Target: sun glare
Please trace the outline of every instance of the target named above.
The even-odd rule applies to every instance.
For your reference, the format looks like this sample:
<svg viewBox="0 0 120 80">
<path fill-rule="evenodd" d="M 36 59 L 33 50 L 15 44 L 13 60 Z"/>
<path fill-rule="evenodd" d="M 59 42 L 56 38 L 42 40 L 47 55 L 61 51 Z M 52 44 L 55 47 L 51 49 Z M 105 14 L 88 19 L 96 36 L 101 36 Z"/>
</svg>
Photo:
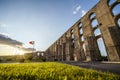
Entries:
<svg viewBox="0 0 120 80">
<path fill-rule="evenodd" d="M 21 50 L 17 50 L 19 51 L 17 52 L 19 55 L 23 55 L 25 53 Z"/>
<path fill-rule="evenodd" d="M 0 55 L 23 55 L 26 51 L 23 50 L 18 48 L 7 45 L 4 45 L 0 44 Z"/>
<path fill-rule="evenodd" d="M 24 51 L 17 48 L 13 48 L 15 49 L 13 51 L 14 55 L 23 55 L 24 53 Z"/>
</svg>

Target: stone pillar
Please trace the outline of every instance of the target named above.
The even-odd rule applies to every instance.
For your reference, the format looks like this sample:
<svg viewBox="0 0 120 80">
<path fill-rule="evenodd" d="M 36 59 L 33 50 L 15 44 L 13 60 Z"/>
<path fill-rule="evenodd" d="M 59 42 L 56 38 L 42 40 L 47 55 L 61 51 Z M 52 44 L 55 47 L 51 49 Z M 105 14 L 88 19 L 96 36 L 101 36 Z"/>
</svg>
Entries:
<svg viewBox="0 0 120 80">
<path fill-rule="evenodd" d="M 70 46 L 70 42 L 69 38 L 67 38 L 66 43 L 66 60 L 69 61 L 71 60 L 71 53 L 70 51 L 71 47 L 70 49 L 71 44 Z"/>
<path fill-rule="evenodd" d="M 86 40 L 86 61 L 92 61 L 92 57 L 91 56 L 93 55 L 94 51 L 94 46 L 92 45 L 94 45 L 93 41 L 93 37 L 89 36 L 87 37 L 86 38 L 87 42 Z"/>
<path fill-rule="evenodd" d="M 58 48 L 58 44 L 56 44 L 56 57 L 55 61 L 58 61 L 59 58 L 58 53 L 59 53 Z"/>
<path fill-rule="evenodd" d="M 65 61 L 66 59 L 65 49 L 66 47 L 66 43 L 62 43 L 62 61 Z"/>
<path fill-rule="evenodd" d="M 70 60 L 74 61 L 72 60 L 74 60 L 74 55 L 73 57 L 74 51 L 74 43 L 70 42 Z"/>
<path fill-rule="evenodd" d="M 118 26 L 116 24 L 115 18 L 111 12 L 111 10 L 107 3 L 107 0 L 102 0 L 100 5 L 98 5 L 99 9 L 100 10 L 95 11 L 97 12 L 98 21 L 102 24 L 100 27 L 103 39 L 105 43 L 107 51 L 108 56 L 108 60 L 111 61 L 120 61 L 120 29 L 118 29 Z M 101 8 L 102 3 L 103 5 Z"/>
<path fill-rule="evenodd" d="M 104 34 L 103 37 L 104 37 L 104 41 L 105 41 L 108 54 L 108 60 L 111 61 L 120 61 L 120 38 L 119 31 L 114 28 L 116 27 L 110 27 L 106 30 L 105 30 L 103 34 Z"/>
<path fill-rule="evenodd" d="M 62 45 L 59 45 L 59 61 L 62 61 Z"/>
<path fill-rule="evenodd" d="M 55 47 L 55 55 L 54 62 L 57 58 L 57 44 L 55 42 L 54 46 L 55 44 L 54 49 Z"/>
<path fill-rule="evenodd" d="M 62 58 L 60 57 L 62 56 L 61 53 L 62 52 L 61 49 L 61 45 L 58 45 L 58 59 L 57 57 L 58 61 L 61 61 Z"/>
<path fill-rule="evenodd" d="M 87 55 L 86 53 L 86 60 L 89 61 L 94 61 L 102 59 L 101 58 L 100 53 L 96 40 L 94 36 L 89 36 L 85 39 L 87 40 L 86 51 Z"/>
<path fill-rule="evenodd" d="M 82 50 L 82 45 L 81 47 L 82 43 L 80 41 L 79 31 L 78 24 L 76 24 L 74 30 L 74 42 L 75 40 L 74 45 L 74 60 L 77 61 L 84 61 L 85 59 L 85 55 L 83 51 Z"/>
<path fill-rule="evenodd" d="M 117 51 L 117 54 L 116 55 L 118 56 L 118 60 L 120 60 L 120 28 L 117 27 L 119 26 L 112 26 L 114 27 L 109 27 L 109 29 L 112 39 L 114 43 L 114 45 Z"/>
</svg>

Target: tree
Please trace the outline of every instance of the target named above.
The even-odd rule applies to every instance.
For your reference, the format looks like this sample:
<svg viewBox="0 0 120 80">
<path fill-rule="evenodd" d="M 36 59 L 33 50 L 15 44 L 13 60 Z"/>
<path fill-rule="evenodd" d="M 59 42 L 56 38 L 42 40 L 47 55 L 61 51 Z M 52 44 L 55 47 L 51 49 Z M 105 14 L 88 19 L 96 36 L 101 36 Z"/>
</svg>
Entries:
<svg viewBox="0 0 120 80">
<path fill-rule="evenodd" d="M 33 53 L 26 53 L 24 54 L 25 60 L 27 60 L 31 61 L 33 58 Z"/>
<path fill-rule="evenodd" d="M 25 60 L 23 55 L 17 55 L 16 57 L 16 61 L 20 62 L 24 62 L 24 60 Z"/>
</svg>

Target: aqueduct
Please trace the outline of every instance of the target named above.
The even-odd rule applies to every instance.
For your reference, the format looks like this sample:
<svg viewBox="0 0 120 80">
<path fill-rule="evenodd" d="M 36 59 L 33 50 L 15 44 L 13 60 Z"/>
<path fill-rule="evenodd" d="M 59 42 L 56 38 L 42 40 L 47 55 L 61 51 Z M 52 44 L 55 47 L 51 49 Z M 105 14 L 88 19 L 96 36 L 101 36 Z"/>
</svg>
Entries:
<svg viewBox="0 0 120 80">
<path fill-rule="evenodd" d="M 109 61 L 120 61 L 120 1 L 118 0 L 101 0 L 90 10 L 80 19 L 72 26 L 57 40 L 46 50 L 46 57 L 47 59 L 52 61 L 56 60 L 63 61 L 72 61 L 70 60 L 77 61 L 92 61 L 101 60 L 101 55 L 103 51 L 105 55 L 106 54 Z M 117 13 L 116 11 L 117 9 Z"/>
</svg>

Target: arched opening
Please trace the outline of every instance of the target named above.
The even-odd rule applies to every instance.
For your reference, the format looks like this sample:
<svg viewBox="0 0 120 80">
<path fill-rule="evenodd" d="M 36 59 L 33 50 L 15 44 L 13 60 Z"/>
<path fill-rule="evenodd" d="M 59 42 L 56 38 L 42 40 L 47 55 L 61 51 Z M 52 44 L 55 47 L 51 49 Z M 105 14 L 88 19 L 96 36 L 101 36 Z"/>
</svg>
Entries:
<svg viewBox="0 0 120 80">
<path fill-rule="evenodd" d="M 115 2 L 117 1 L 115 0 L 109 0 L 108 5 L 110 6 Z"/>
<path fill-rule="evenodd" d="M 97 19 L 94 19 L 92 22 L 92 28 L 97 27 L 95 26 L 99 25 Z"/>
<path fill-rule="evenodd" d="M 120 3 L 118 4 L 116 4 L 112 10 L 113 15 L 115 16 L 119 14 L 120 14 Z"/>
<path fill-rule="evenodd" d="M 101 35 L 101 32 L 99 26 L 100 26 L 97 20 L 98 19 L 93 19 L 92 23 L 91 24 L 93 29 L 93 33 L 96 38 L 98 38 L 96 42 L 98 46 L 98 48 L 102 57 L 102 60 L 107 60 L 105 61 L 109 60 L 107 58 L 107 54 L 105 46 L 103 39 L 100 35 Z"/>
<path fill-rule="evenodd" d="M 102 38 L 98 38 L 97 41 L 98 47 L 100 51 L 102 58 L 102 60 L 107 61 L 108 60 L 107 57 L 107 53 L 104 42 Z"/>
<path fill-rule="evenodd" d="M 82 33 L 83 35 L 83 29 L 81 27 L 79 31 L 81 35 Z"/>
<path fill-rule="evenodd" d="M 79 23 L 79 29 L 82 28 L 82 23 Z"/>
<path fill-rule="evenodd" d="M 72 33 L 75 31 L 72 29 L 71 32 Z"/>
<path fill-rule="evenodd" d="M 74 34 L 71 35 L 72 39 L 74 39 Z"/>
<path fill-rule="evenodd" d="M 95 28 L 94 35 L 97 36 L 101 34 L 101 32 L 99 28 L 98 27 L 96 30 Z"/>
<path fill-rule="evenodd" d="M 96 14 L 94 13 L 93 12 L 90 16 L 90 20 L 91 19 L 95 18 Z"/>
<path fill-rule="evenodd" d="M 118 18 L 117 23 L 120 28 L 120 18 Z"/>
<path fill-rule="evenodd" d="M 75 45 L 74 47 L 75 42 L 74 35 L 75 34 L 71 33 L 71 39 L 72 45 L 71 46 L 74 50 Z"/>
<path fill-rule="evenodd" d="M 81 39 L 82 43 L 84 40 L 84 36 L 82 34 Z"/>
<path fill-rule="evenodd" d="M 74 30 L 72 29 L 71 31 L 71 35 L 72 43 L 74 43 Z"/>
</svg>

